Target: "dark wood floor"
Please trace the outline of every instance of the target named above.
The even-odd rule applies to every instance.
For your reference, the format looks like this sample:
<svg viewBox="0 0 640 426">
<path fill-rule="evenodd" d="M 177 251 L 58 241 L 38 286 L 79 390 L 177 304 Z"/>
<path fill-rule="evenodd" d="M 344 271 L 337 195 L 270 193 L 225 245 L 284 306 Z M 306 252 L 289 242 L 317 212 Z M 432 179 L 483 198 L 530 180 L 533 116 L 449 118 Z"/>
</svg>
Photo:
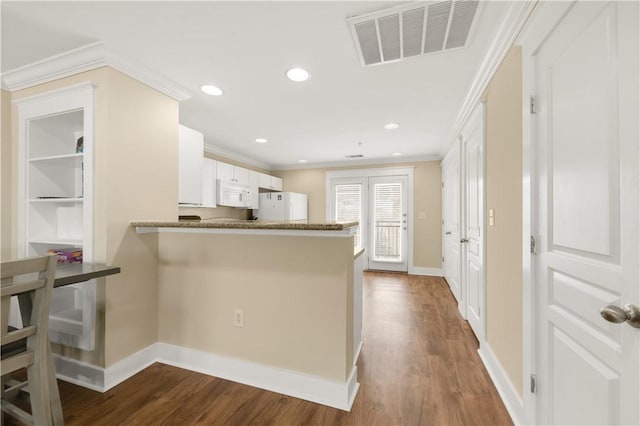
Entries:
<svg viewBox="0 0 640 426">
<path fill-rule="evenodd" d="M 359 361 L 358 377 L 361 386 L 351 413 L 161 364 L 155 364 L 104 394 L 59 381 L 66 425 L 238 425 L 259 424 L 294 425 L 512 425 L 511 420 L 477 354 L 477 343 L 467 323 L 461 319 L 445 281 L 440 278 L 384 273 L 365 273 L 364 345 Z"/>
</svg>

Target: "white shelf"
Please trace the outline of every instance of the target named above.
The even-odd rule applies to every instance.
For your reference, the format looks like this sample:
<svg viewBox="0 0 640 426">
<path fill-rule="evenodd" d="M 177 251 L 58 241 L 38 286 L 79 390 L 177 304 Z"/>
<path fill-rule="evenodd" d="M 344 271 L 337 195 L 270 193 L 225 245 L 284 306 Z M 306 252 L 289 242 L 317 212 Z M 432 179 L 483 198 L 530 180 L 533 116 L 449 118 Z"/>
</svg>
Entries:
<svg viewBox="0 0 640 426">
<path fill-rule="evenodd" d="M 68 161 L 74 161 L 80 163 L 84 157 L 84 153 L 72 153 L 74 154 L 69 154 L 49 156 L 32 158 L 28 160 L 32 163 L 58 163 Z"/>
<path fill-rule="evenodd" d="M 28 256 L 43 255 L 49 250 L 68 248 L 83 251 L 83 261 L 92 261 L 93 241 L 93 173 L 94 89 L 92 83 L 84 83 L 79 85 L 37 95 L 16 102 L 18 113 L 18 138 L 19 142 L 18 161 L 19 190 L 18 201 L 18 240 L 21 254 Z M 75 288 L 57 288 L 52 297 L 49 336 L 52 341 L 68 346 L 93 351 L 95 343 L 96 291 L 95 283 Z M 82 136 L 83 146 L 79 148 L 79 141 Z"/>
<path fill-rule="evenodd" d="M 28 244 L 47 244 L 72 246 L 74 247 L 81 248 L 83 244 L 83 240 L 78 240 L 56 239 L 36 239 L 34 240 L 30 240 Z"/>
<path fill-rule="evenodd" d="M 29 199 L 28 201 L 31 203 L 80 203 L 84 201 L 84 198 L 80 197 L 75 197 L 77 198 L 43 198 Z"/>
</svg>

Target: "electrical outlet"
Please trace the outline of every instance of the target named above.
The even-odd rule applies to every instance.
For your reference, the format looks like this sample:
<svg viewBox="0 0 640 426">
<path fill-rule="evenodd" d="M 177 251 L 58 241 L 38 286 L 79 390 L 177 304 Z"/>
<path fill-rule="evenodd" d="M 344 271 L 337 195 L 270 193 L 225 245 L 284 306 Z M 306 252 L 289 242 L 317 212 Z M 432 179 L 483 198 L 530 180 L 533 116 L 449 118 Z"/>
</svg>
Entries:
<svg viewBox="0 0 640 426">
<path fill-rule="evenodd" d="M 234 312 L 233 321 L 233 325 L 236 327 L 244 327 L 244 310 L 240 309 L 235 309 Z"/>
</svg>

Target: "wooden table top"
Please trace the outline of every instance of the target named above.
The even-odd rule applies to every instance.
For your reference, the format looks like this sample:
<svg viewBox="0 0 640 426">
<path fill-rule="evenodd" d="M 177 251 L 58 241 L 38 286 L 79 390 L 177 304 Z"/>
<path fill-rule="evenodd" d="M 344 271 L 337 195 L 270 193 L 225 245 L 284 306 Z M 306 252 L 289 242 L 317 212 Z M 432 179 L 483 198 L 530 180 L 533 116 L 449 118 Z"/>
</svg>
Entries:
<svg viewBox="0 0 640 426">
<path fill-rule="evenodd" d="M 71 264 L 57 264 L 55 275 L 54 288 L 85 281 L 92 279 L 120 273 L 121 272 L 121 268 L 117 266 L 110 266 L 102 264 L 88 263 L 75 263 Z"/>
</svg>

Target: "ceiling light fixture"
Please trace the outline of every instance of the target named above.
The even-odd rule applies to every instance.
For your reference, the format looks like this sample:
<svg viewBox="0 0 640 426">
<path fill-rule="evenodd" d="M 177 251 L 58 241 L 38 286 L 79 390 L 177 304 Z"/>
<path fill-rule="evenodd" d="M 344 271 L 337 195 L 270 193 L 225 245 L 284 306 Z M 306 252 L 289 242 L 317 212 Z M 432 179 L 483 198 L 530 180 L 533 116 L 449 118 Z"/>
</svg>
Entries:
<svg viewBox="0 0 640 426">
<path fill-rule="evenodd" d="M 263 138 L 257 138 L 256 137 L 255 142 L 263 144 L 263 143 L 267 143 L 268 141 L 267 139 Z"/>
<path fill-rule="evenodd" d="M 385 125 L 384 124 L 384 129 L 389 130 L 394 130 L 400 127 L 398 123 L 389 123 Z"/>
<path fill-rule="evenodd" d="M 307 163 L 307 160 L 302 159 L 297 161 L 300 163 Z"/>
<path fill-rule="evenodd" d="M 306 81 L 309 77 L 309 73 L 305 70 L 301 68 L 293 68 L 291 69 L 290 69 L 286 72 L 286 76 L 291 80 L 295 82 L 299 82 Z"/>
<path fill-rule="evenodd" d="M 202 92 L 209 95 L 215 96 L 219 96 L 223 94 L 223 91 L 219 88 L 215 86 L 211 85 L 203 85 L 201 88 Z"/>
<path fill-rule="evenodd" d="M 402 156 L 402 153 L 398 152 L 395 152 L 390 155 L 394 156 Z"/>
</svg>

